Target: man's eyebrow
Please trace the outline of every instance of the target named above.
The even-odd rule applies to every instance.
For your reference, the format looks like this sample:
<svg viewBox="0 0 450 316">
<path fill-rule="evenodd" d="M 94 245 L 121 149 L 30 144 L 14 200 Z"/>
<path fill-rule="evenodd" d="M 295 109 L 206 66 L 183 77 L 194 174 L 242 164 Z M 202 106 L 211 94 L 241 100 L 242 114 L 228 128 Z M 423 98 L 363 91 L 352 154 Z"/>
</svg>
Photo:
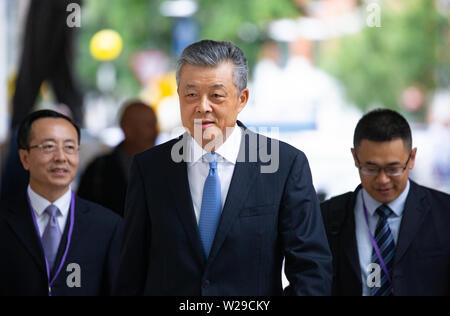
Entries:
<svg viewBox="0 0 450 316">
<path fill-rule="evenodd" d="M 52 142 L 56 143 L 56 140 L 53 138 L 47 138 L 41 141 L 44 142 Z M 73 143 L 77 142 L 73 139 L 66 139 L 62 141 L 65 142 L 75 142 Z"/>
<path fill-rule="evenodd" d="M 197 88 L 197 86 L 193 84 L 187 84 L 185 87 L 185 89 L 188 89 Z"/>
<path fill-rule="evenodd" d="M 379 167 L 379 165 L 373 162 L 369 161 L 365 162 L 364 164 L 368 165 L 375 166 Z M 393 162 L 386 165 L 389 166 L 401 165 L 401 163 L 399 162 Z"/>
<path fill-rule="evenodd" d="M 211 86 L 210 87 L 210 88 L 217 89 L 226 89 L 225 85 L 221 84 L 215 84 Z"/>
<path fill-rule="evenodd" d="M 56 144 L 56 140 L 52 138 L 46 138 L 41 141 L 43 142 L 55 142 Z"/>
<path fill-rule="evenodd" d="M 387 165 L 387 166 L 391 166 L 400 165 L 403 163 L 399 162 L 393 162 L 388 164 Z"/>
</svg>

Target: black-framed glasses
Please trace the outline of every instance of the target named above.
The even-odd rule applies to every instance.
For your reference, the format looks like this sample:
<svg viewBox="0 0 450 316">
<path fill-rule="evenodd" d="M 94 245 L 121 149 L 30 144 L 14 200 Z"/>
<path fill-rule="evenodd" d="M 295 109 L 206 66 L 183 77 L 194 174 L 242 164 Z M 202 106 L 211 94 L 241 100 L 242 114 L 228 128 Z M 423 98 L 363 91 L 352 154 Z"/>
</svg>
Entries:
<svg viewBox="0 0 450 316">
<path fill-rule="evenodd" d="M 359 167 L 358 167 L 362 174 L 370 176 L 376 176 L 383 170 L 386 175 L 391 177 L 400 176 L 404 173 L 407 168 L 412 156 L 412 150 L 409 155 L 408 159 L 404 166 L 379 167 L 375 165 L 371 166 L 361 166 L 359 159 L 355 153 L 355 156 L 357 161 L 359 165 Z"/>
<path fill-rule="evenodd" d="M 47 154 L 52 154 L 58 151 L 60 146 L 56 143 L 51 141 L 46 141 L 38 145 L 30 146 L 28 148 L 29 150 L 37 148 L 39 148 L 42 153 Z M 65 154 L 71 155 L 76 154 L 79 150 L 79 146 L 78 146 L 74 144 L 67 144 L 63 145 L 63 150 Z"/>
</svg>

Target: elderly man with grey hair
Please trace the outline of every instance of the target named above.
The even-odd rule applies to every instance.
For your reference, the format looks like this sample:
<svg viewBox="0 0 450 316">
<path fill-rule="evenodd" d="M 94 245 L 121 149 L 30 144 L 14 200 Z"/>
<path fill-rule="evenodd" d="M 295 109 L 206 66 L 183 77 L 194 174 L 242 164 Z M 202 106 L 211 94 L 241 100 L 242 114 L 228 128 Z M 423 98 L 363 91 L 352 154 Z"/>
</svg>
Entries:
<svg viewBox="0 0 450 316">
<path fill-rule="evenodd" d="M 182 136 L 137 155 L 133 160 L 125 208 L 125 231 L 121 252 L 121 260 L 116 291 L 117 295 L 246 296 L 303 295 L 329 295 L 331 290 L 332 260 L 307 159 L 302 152 L 282 142 L 264 137 L 249 130 L 236 117 L 243 110 L 249 98 L 247 61 L 242 51 L 232 43 L 203 40 L 187 47 L 178 61 L 177 80 L 182 122 L 187 131 Z M 290 284 L 286 289 L 282 288 L 282 267 L 285 259 L 285 272 Z"/>
</svg>

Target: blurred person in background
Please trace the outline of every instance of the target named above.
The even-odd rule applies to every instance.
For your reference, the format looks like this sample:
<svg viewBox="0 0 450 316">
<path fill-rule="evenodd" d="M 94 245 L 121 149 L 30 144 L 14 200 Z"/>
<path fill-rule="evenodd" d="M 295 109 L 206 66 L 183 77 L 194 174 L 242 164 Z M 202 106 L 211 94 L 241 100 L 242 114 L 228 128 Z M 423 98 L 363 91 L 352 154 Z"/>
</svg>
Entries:
<svg viewBox="0 0 450 316">
<path fill-rule="evenodd" d="M 126 102 L 120 120 L 120 126 L 124 134 L 125 138 L 111 153 L 96 158 L 86 169 L 82 176 L 78 191 L 78 195 L 87 200 L 95 202 L 114 211 L 119 215 L 123 217 L 124 211 L 126 192 L 129 180 L 129 170 L 133 156 L 141 152 L 154 146 L 158 133 L 156 114 L 152 108 L 146 104 L 138 100 Z"/>
<path fill-rule="evenodd" d="M 18 140 L 19 155 L 24 169 L 28 170 L 30 174 L 28 188 L 8 199 L 2 206 L 0 222 L 0 252 L 2 256 L 0 263 L 0 296 L 44 296 L 48 295 L 61 296 L 86 296 L 109 295 L 115 280 L 119 256 L 119 246 L 122 230 L 122 221 L 120 217 L 103 207 L 76 197 L 71 188 L 71 184 L 76 175 L 79 161 L 80 131 L 77 125 L 68 117 L 51 110 L 44 110 L 30 113 L 19 127 Z"/>
<path fill-rule="evenodd" d="M 372 296 L 439 295 L 450 296 L 450 195 L 421 186 L 410 180 L 409 175 L 415 164 L 417 151 L 412 145 L 411 129 L 406 119 L 393 110 L 374 110 L 362 117 L 355 129 L 353 155 L 355 165 L 359 170 L 361 184 L 355 191 L 331 199 L 322 204 L 323 216 L 332 253 L 334 266 L 333 295 Z"/>
</svg>

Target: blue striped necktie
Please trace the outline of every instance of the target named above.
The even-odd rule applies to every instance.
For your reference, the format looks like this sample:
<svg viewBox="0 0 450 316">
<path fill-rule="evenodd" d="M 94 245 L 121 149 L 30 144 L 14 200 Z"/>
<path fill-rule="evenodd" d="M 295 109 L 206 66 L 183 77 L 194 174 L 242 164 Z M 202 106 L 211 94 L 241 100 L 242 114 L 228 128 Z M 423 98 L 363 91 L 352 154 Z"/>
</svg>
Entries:
<svg viewBox="0 0 450 316">
<path fill-rule="evenodd" d="M 383 204 L 376 211 L 379 217 L 374 237 L 380 250 L 381 255 L 384 261 L 390 277 L 392 281 L 392 275 L 394 259 L 395 245 L 392 233 L 388 224 L 387 219 L 392 214 L 392 210 L 387 205 Z M 392 286 L 385 274 L 384 270 L 381 268 L 381 283 L 380 287 L 371 287 L 371 296 L 390 296 L 392 293 Z M 372 262 L 380 265 L 380 261 L 374 249 L 373 251 L 372 256 Z"/>
<path fill-rule="evenodd" d="M 206 258 L 208 258 L 214 239 L 217 227 L 220 219 L 222 206 L 221 199 L 221 188 L 220 181 L 217 170 L 217 158 L 215 153 L 210 153 L 205 155 L 205 157 L 209 163 L 210 169 L 204 185 L 199 223 L 199 229 L 200 237 Z"/>
</svg>

